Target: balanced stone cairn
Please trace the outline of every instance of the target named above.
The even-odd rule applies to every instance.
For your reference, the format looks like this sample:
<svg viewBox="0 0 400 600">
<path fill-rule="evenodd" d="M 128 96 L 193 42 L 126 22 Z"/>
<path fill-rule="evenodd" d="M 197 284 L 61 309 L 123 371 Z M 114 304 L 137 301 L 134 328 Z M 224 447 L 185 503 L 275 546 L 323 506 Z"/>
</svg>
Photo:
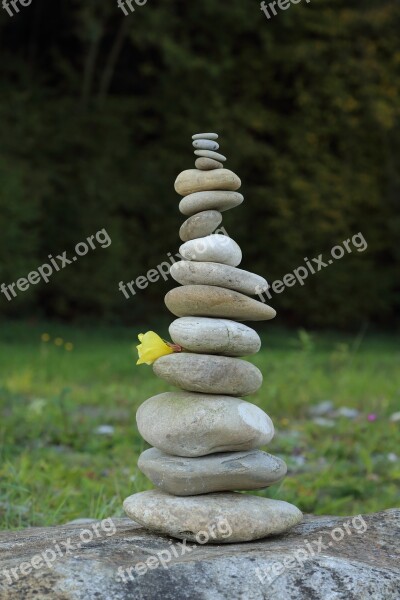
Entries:
<svg viewBox="0 0 400 600">
<path fill-rule="evenodd" d="M 168 292 L 165 298 L 166 306 L 177 318 L 168 329 L 174 344 L 184 350 L 162 356 L 153 363 L 154 374 L 183 391 L 162 393 L 145 401 L 137 410 L 137 425 L 142 436 L 152 447 L 141 454 L 137 465 L 158 489 L 135 494 L 124 501 L 124 508 L 128 516 L 152 531 L 197 542 L 201 532 L 213 531 L 210 542 L 244 542 L 284 532 L 300 522 L 303 515 L 296 507 L 286 502 L 252 495 L 238 493 L 233 490 L 257 490 L 266 488 L 282 480 L 288 471 L 284 461 L 259 449 L 270 442 L 274 435 L 273 423 L 268 415 L 255 405 L 239 398 L 255 393 L 262 385 L 262 374 L 253 364 L 239 358 L 257 353 L 262 345 L 258 334 L 240 321 L 270 320 L 275 316 L 275 309 L 250 297 L 269 287 L 262 277 L 238 268 L 243 256 L 238 244 L 228 236 L 214 233 L 222 221 L 222 212 L 240 205 L 244 197 L 237 191 L 241 184 L 239 177 L 222 165 L 227 159 L 218 152 L 217 133 L 193 135 L 197 169 L 184 170 L 175 181 L 175 190 L 183 197 L 178 208 L 188 218 L 180 228 L 182 260 L 171 266 L 171 275 L 181 285 Z M 219 523 L 229 523 L 229 537 Z"/>
</svg>

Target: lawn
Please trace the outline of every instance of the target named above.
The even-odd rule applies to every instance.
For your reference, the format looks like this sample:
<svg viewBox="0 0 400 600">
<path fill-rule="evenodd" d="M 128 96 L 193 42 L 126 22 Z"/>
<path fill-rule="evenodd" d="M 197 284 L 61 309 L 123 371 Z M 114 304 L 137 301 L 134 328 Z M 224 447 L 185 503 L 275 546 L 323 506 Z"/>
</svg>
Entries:
<svg viewBox="0 0 400 600">
<path fill-rule="evenodd" d="M 56 324 L 2 323 L 0 349 L 0 528 L 5 529 L 59 524 L 80 517 L 99 518 L 122 515 L 121 505 L 125 496 L 152 487 L 136 466 L 139 453 L 147 447 L 136 430 L 135 410 L 150 395 L 173 389 L 153 375 L 151 366 L 136 367 L 136 330 L 123 328 L 81 329 Z M 400 409 L 400 347 L 398 338 L 365 332 L 356 336 L 280 330 L 270 323 L 263 331 L 263 350 L 251 359 L 264 373 L 263 387 L 251 400 L 268 412 L 276 426 L 276 435 L 267 450 L 284 458 L 289 466 L 288 476 L 281 484 L 259 493 L 295 503 L 305 512 L 346 515 L 377 511 L 398 505 L 400 472 L 399 432 L 400 422 L 390 417 Z M 310 409 L 329 399 L 335 407 L 326 414 L 311 416 Z M 357 415 L 336 414 L 341 407 L 357 409 Z M 42 342 L 42 334 L 48 334 L 50 340 Z M 166 337 L 166 327 L 159 331 Z"/>
</svg>

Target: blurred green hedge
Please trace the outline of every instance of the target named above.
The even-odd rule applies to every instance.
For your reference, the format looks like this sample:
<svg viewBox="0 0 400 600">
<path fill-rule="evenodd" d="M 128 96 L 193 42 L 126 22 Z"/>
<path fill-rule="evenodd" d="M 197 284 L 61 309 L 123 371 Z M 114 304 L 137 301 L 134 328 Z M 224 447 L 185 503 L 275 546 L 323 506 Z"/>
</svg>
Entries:
<svg viewBox="0 0 400 600">
<path fill-rule="evenodd" d="M 264 275 L 271 281 L 278 278 L 358 232 L 368 240 L 368 251 L 350 254 L 309 279 L 303 287 L 296 285 L 270 300 L 287 324 L 354 327 L 368 321 L 393 328 L 399 308 L 400 160 L 399 94 L 400 72 L 400 6 L 394 2 L 331 0 L 297 4 L 267 21 L 257 2 L 203 0 L 199 2 L 150 0 L 126 18 L 113 1 L 101 6 L 94 1 L 60 0 L 57 10 L 50 0 L 37 0 L 11 19 L 4 10 L 0 17 L 2 68 L 0 103 L 1 132 L 0 145 L 0 282 L 12 283 L 46 261 L 48 253 L 60 254 L 104 227 L 112 238 L 112 246 L 88 254 L 44 283 L 32 287 L 10 303 L 0 295 L 0 314 L 15 316 L 40 315 L 68 318 L 85 317 L 131 321 L 162 310 L 162 296 L 172 284 L 153 284 L 128 301 L 118 290 L 118 282 L 135 279 L 179 249 L 178 227 L 183 220 L 172 184 L 182 169 L 193 167 L 191 133 L 217 129 L 228 166 L 241 176 L 246 203 L 224 215 L 224 225 L 245 251 L 242 266 Z"/>
</svg>

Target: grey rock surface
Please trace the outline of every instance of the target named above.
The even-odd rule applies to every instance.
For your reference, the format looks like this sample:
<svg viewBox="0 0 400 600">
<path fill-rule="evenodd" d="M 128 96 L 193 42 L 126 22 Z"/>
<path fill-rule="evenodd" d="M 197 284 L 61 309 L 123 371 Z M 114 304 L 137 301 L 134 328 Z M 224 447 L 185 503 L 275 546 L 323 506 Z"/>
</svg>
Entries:
<svg viewBox="0 0 400 600">
<path fill-rule="evenodd" d="M 319 516 L 305 516 L 302 523 L 283 535 L 247 543 L 223 545 L 213 544 L 182 543 L 148 531 L 128 518 L 113 518 L 114 534 L 108 535 L 99 527 L 99 534 L 90 542 L 82 544 L 80 536 L 88 528 L 77 525 L 65 525 L 0 533 L 0 600 L 398 600 L 400 596 L 400 509 L 392 510 L 362 516 L 366 529 L 355 530 L 351 523 L 353 517 Z M 32 560 L 58 545 L 62 549 L 68 540 L 72 549 L 57 557 L 49 566 L 44 563 L 29 570 Z M 350 523 L 351 534 L 346 534 L 341 541 L 330 544 L 332 530 L 344 530 L 343 523 Z M 299 550 L 306 550 L 305 539 L 315 552 L 299 555 Z M 17 569 L 18 580 L 14 576 L 9 584 L 6 572 L 11 576 L 10 569 Z M 26 574 L 22 575 L 19 570 L 21 564 L 27 564 Z"/>
<path fill-rule="evenodd" d="M 173 342 L 181 346 L 186 350 L 193 352 L 231 356 L 245 356 L 257 353 L 261 346 L 261 341 L 256 331 L 241 323 L 225 319 L 215 319 L 204 317 L 182 317 L 172 322 L 169 328 L 169 332 Z"/>
<path fill-rule="evenodd" d="M 241 184 L 240 178 L 230 170 L 225 168 L 204 171 L 197 169 L 191 169 L 181 172 L 178 176 L 175 182 L 175 189 L 177 193 L 183 196 L 202 191 L 221 190 L 226 190 L 235 191 L 240 188 Z"/>
<path fill-rule="evenodd" d="M 293 505 L 283 501 L 232 492 L 207 494 L 203 496 L 190 496 L 182 497 L 174 496 L 158 490 L 150 490 L 129 496 L 124 502 L 124 509 L 129 517 L 155 532 L 170 535 L 176 538 L 191 541 L 202 541 L 210 530 L 214 535 L 208 537 L 208 543 L 230 543 L 250 541 L 286 532 L 301 521 L 303 516 L 300 510 Z"/>
<path fill-rule="evenodd" d="M 223 155 L 219 153 L 213 151 L 207 150 L 195 150 L 195 153 L 197 156 L 211 158 L 218 161 L 222 162 L 226 162 L 226 157 Z"/>
<path fill-rule="evenodd" d="M 182 285 L 213 285 L 234 290 L 243 294 L 254 295 L 268 289 L 268 283 L 263 277 L 245 270 L 220 263 L 206 262 L 198 262 L 182 260 L 173 264 L 170 271 L 171 276 Z"/>
<path fill-rule="evenodd" d="M 204 157 L 199 157 L 195 162 L 195 166 L 197 169 L 204 170 L 209 170 L 223 168 L 224 166 L 222 162 L 216 161 L 213 159 L 208 158 Z"/>
<path fill-rule="evenodd" d="M 167 293 L 165 297 L 165 303 L 168 309 L 175 315 L 179 317 L 192 316 L 217 317 L 221 318 L 234 319 L 240 321 L 255 321 L 270 320 L 276 316 L 276 311 L 268 305 L 234 291 L 215 286 L 197 285 L 189 285 L 175 288 L 174 288 Z"/>
<path fill-rule="evenodd" d="M 268 487 L 278 482 L 285 476 L 287 469 L 285 462 L 280 458 L 259 450 L 240 452 L 219 453 L 195 458 L 178 457 L 166 454 L 155 448 L 150 448 L 142 453 L 139 458 L 138 467 L 152 482 L 156 487 L 170 494 L 182 496 L 204 494 L 214 492 L 238 490 L 254 490 Z"/>
<path fill-rule="evenodd" d="M 218 190 L 213 191 L 197 192 L 185 196 L 180 202 L 179 209 L 182 214 L 189 216 L 193 215 L 201 211 L 210 210 L 219 210 L 217 211 L 222 212 L 238 206 L 244 201 L 243 195 L 238 192 Z"/>
<path fill-rule="evenodd" d="M 192 135 L 192 140 L 200 139 L 204 139 L 215 140 L 219 138 L 218 134 L 214 133 L 201 133 Z"/>
<path fill-rule="evenodd" d="M 185 259 L 190 261 L 209 262 L 221 263 L 235 267 L 240 264 L 242 257 L 242 253 L 238 244 L 231 238 L 225 235 L 219 234 L 211 234 L 204 237 L 191 240 L 181 245 L 179 249 L 180 255 Z"/>
<path fill-rule="evenodd" d="M 210 394 L 219 394 L 237 396 L 246 396 L 254 393 L 261 387 L 263 379 L 261 371 L 255 366 L 247 361 L 236 358 L 221 356 L 181 352 L 162 356 L 153 363 L 153 370 L 156 375 L 171 384 L 188 391 Z"/>
<path fill-rule="evenodd" d="M 215 151 L 219 149 L 219 145 L 217 142 L 202 138 L 204 139 L 197 139 L 193 141 L 193 147 L 200 150 L 211 150 Z"/>
<path fill-rule="evenodd" d="M 181 240 L 185 242 L 194 239 L 200 238 L 208 235 L 214 232 L 217 227 L 222 223 L 222 214 L 218 211 L 210 210 L 198 213 L 187 219 L 180 228 L 179 235 Z"/>
<path fill-rule="evenodd" d="M 149 444 L 168 454 L 186 457 L 196 457 L 218 452 L 238 451 L 256 449 L 270 442 L 274 435 L 274 428 L 270 417 L 257 406 L 241 399 L 227 396 L 178 391 L 159 394 L 145 401 L 137 410 L 136 417 L 138 428 L 141 435 Z"/>
</svg>

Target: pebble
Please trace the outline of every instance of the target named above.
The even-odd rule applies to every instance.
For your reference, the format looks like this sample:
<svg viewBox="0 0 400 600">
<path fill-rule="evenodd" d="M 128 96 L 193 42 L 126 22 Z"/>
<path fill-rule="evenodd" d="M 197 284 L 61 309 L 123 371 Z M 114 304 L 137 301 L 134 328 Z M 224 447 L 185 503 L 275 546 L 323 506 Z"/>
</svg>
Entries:
<svg viewBox="0 0 400 600">
<path fill-rule="evenodd" d="M 199 157 L 195 162 L 195 165 L 197 169 L 204 170 L 209 170 L 223 168 L 223 164 L 218 161 L 211 159 L 203 157 Z"/>
<path fill-rule="evenodd" d="M 286 475 L 287 469 L 285 462 L 281 459 L 265 452 L 258 450 L 228 453 L 220 453 L 194 458 L 185 458 L 168 455 L 155 448 L 150 448 L 142 453 L 139 458 L 138 467 L 151 481 L 158 488 L 167 493 L 180 496 L 186 496 L 216 492 L 236 490 L 253 490 L 266 488 L 277 483 Z"/>
<path fill-rule="evenodd" d="M 237 192 L 227 191 L 206 191 L 204 192 L 198 192 L 185 196 L 180 202 L 179 209 L 182 214 L 189 216 L 193 215 L 201 211 L 210 210 L 219 210 L 217 211 L 222 212 L 238 206 L 244 201 L 243 195 Z"/>
<path fill-rule="evenodd" d="M 195 155 L 202 157 L 210 158 L 221 162 L 225 162 L 227 160 L 225 156 L 221 154 L 214 151 L 208 150 L 195 150 Z"/>
<path fill-rule="evenodd" d="M 262 385 L 263 379 L 261 371 L 255 366 L 249 362 L 236 358 L 221 356 L 181 352 L 163 356 L 157 359 L 153 365 L 154 374 L 170 383 L 186 391 L 235 396 L 246 396 L 257 392 Z"/>
<path fill-rule="evenodd" d="M 222 216 L 219 211 L 211 210 L 209 211 L 203 211 L 188 218 L 181 226 L 179 232 L 180 239 L 184 242 L 206 236 L 214 232 L 217 227 L 222 223 Z"/>
<path fill-rule="evenodd" d="M 276 311 L 268 305 L 234 291 L 215 286 L 199 285 L 190 285 L 186 286 L 174 288 L 167 293 L 165 297 L 165 303 L 168 309 L 175 315 L 179 317 L 193 316 L 216 317 L 231 319 L 242 321 L 255 321 L 270 320 L 276 316 Z"/>
<path fill-rule="evenodd" d="M 400 412 L 395 412 L 394 414 L 393 412 L 389 419 L 389 421 L 395 423 L 400 421 Z"/>
<path fill-rule="evenodd" d="M 283 501 L 232 492 L 211 494 L 204 496 L 177 497 L 158 490 L 150 490 L 129 496 L 124 502 L 124 509 L 128 517 L 154 532 L 202 544 L 207 543 L 231 543 L 244 542 L 284 533 L 302 521 L 302 513 L 295 506 Z"/>
<path fill-rule="evenodd" d="M 204 139 L 215 140 L 219 138 L 218 134 L 214 133 L 202 133 L 198 134 L 192 135 L 192 139 L 194 140 L 199 139 Z"/>
<path fill-rule="evenodd" d="M 261 345 L 261 341 L 256 331 L 241 323 L 224 319 L 217 319 L 202 317 L 182 317 L 172 322 L 169 328 L 169 333 L 174 343 L 180 345 L 186 350 L 190 352 L 205 354 L 213 354 L 231 356 L 245 356 L 255 354 L 260 350 Z"/>
<path fill-rule="evenodd" d="M 237 398 L 221 395 L 210 395 L 201 393 L 181 392 L 176 391 L 159 394 L 145 401 L 138 409 L 136 415 L 137 424 L 140 434 L 150 445 L 175 456 L 194 457 L 220 452 L 256 449 L 270 442 L 274 435 L 274 427 L 268 415 L 255 405 Z"/>
<path fill-rule="evenodd" d="M 198 139 L 193 141 L 193 147 L 200 150 L 210 150 L 215 151 L 219 149 L 219 144 L 216 142 L 211 140 L 203 139 Z"/>
<path fill-rule="evenodd" d="M 184 171 L 179 174 L 175 182 L 175 191 L 182 196 L 186 196 L 193 193 L 204 191 L 220 190 L 235 191 L 241 187 L 241 179 L 234 173 L 227 168 L 204 171 L 196 169 L 189 169 Z"/>
<path fill-rule="evenodd" d="M 260 276 L 241 269 L 220 263 L 208 262 L 198 262 L 182 260 L 173 264 L 170 270 L 170 274 L 176 281 L 182 285 L 212 285 L 230 289 L 249 295 L 254 295 L 268 289 L 268 284 L 266 280 Z"/>
<path fill-rule="evenodd" d="M 179 254 L 185 259 L 189 261 L 199 261 L 203 262 L 207 261 L 212 262 L 221 263 L 235 267 L 240 264 L 242 257 L 242 253 L 240 247 L 233 239 L 228 236 L 220 234 L 211 234 L 207 236 L 188 241 L 181 245 L 179 249 Z"/>
</svg>

